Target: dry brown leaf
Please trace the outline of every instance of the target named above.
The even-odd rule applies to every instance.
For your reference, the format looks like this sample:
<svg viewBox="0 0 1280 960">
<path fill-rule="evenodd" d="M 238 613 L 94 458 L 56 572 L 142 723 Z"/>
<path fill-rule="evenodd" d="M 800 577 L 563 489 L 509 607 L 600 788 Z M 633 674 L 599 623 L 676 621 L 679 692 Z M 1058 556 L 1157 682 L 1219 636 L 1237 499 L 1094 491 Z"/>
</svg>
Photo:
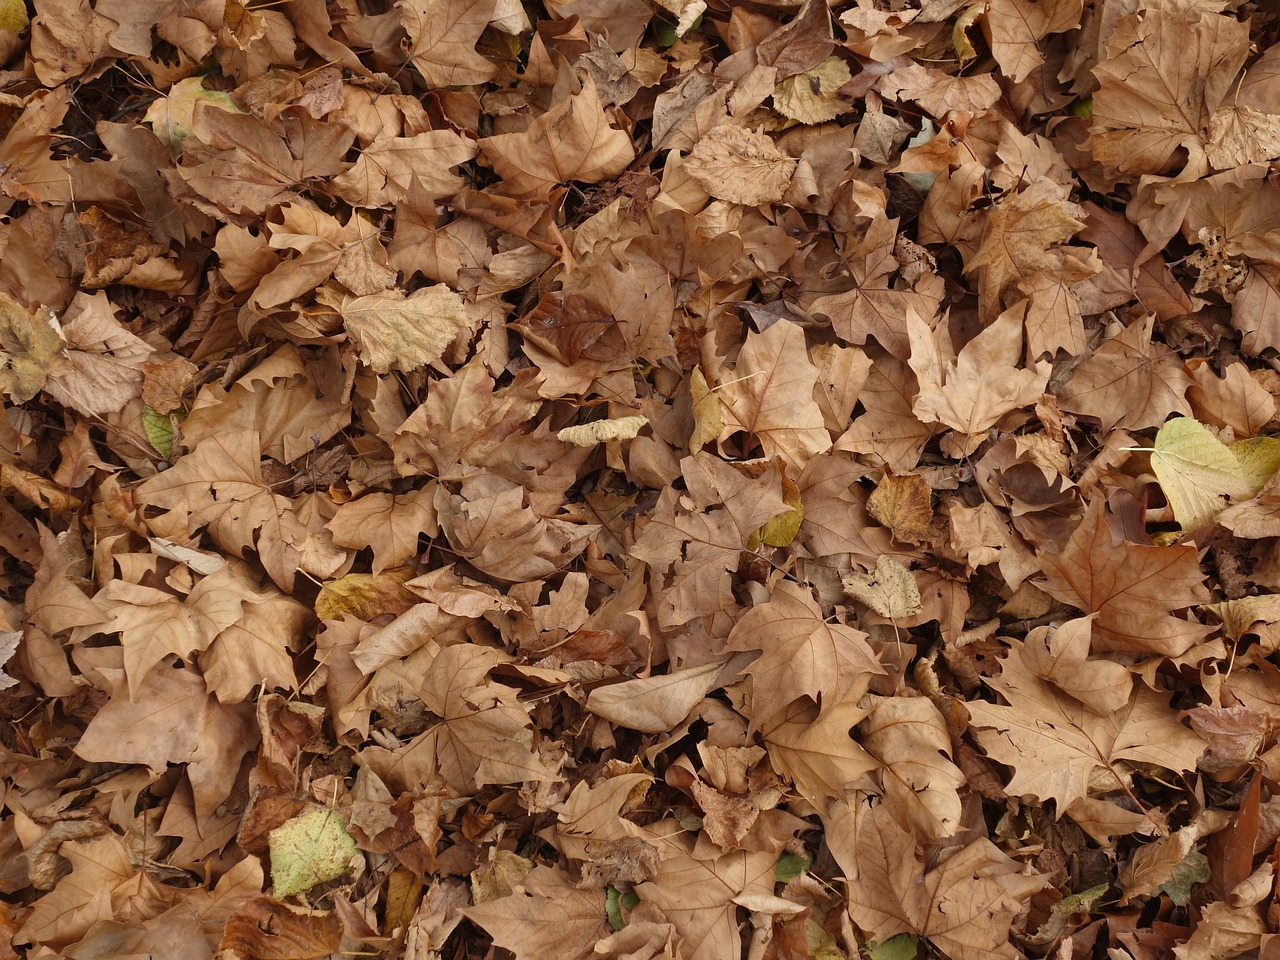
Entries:
<svg viewBox="0 0 1280 960">
<path fill-rule="evenodd" d="M 550 188 L 562 182 L 577 181 L 593 183 L 619 174 L 630 164 L 635 155 L 630 138 L 622 131 L 611 126 L 592 80 L 588 77 L 579 93 L 568 97 L 539 117 L 523 132 L 492 136 L 481 140 L 478 146 L 504 181 L 507 193 L 516 196 Z"/>
<path fill-rule="evenodd" d="M 752 206 L 779 202 L 786 192 L 796 168 L 796 161 L 782 153 L 772 139 L 764 134 L 727 123 L 717 127 L 699 141 L 685 163 L 685 169 L 712 197 Z"/>
</svg>

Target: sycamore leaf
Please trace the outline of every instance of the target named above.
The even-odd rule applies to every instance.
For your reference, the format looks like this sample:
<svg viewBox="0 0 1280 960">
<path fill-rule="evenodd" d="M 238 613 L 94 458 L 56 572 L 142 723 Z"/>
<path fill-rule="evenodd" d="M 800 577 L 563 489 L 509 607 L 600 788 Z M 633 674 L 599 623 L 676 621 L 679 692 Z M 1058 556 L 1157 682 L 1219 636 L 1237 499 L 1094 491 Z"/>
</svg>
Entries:
<svg viewBox="0 0 1280 960">
<path fill-rule="evenodd" d="M 907 311 L 907 326 L 911 347 L 910 365 L 916 374 L 921 390 L 912 408 L 923 423 L 943 423 L 961 434 L 960 453 L 972 453 L 983 440 L 988 429 L 997 425 L 1006 414 L 1035 403 L 1044 391 L 1050 368 L 1044 361 L 1029 366 L 1021 363 L 1025 305 L 1005 311 L 990 325 L 962 348 L 954 361 L 945 361 L 937 340 L 946 332 L 936 331 L 910 307 Z"/>
<path fill-rule="evenodd" d="M 270 831 L 269 836 L 274 897 L 287 897 L 304 892 L 316 885 L 337 878 L 350 870 L 352 857 L 356 852 L 355 842 L 347 831 L 343 818 L 330 808 L 316 806 Z"/>
<path fill-rule="evenodd" d="M 431 87 L 438 87 L 484 83 L 496 73 L 498 66 L 479 53 L 474 47 L 495 14 L 496 0 L 401 0 L 396 5 L 410 42 L 408 53 L 411 62 Z"/>
<path fill-rule="evenodd" d="M 32 399 L 42 388 L 48 375 L 61 369 L 65 363 L 63 356 L 64 338 L 55 314 L 50 310 L 28 310 L 7 294 L 0 293 L 0 390 L 14 402 L 20 404 Z"/>
<path fill-rule="evenodd" d="M 1040 273 L 1057 277 L 1066 282 L 1081 281 L 1097 272 L 1098 266 L 1087 258 L 1084 250 L 1066 245 L 1084 225 L 1084 210 L 1068 198 L 1069 190 L 1065 185 L 1046 177 L 1036 180 L 1030 187 L 998 203 L 986 221 L 980 248 L 966 260 L 965 272 L 978 274 L 980 303 L 983 317 L 989 321 L 1004 311 L 1003 296 L 1018 282 Z"/>
<path fill-rule="evenodd" d="M 195 108 L 198 103 L 204 103 L 220 109 L 232 112 L 241 112 L 227 92 L 203 87 L 203 77 L 196 76 L 187 78 L 174 83 L 167 94 L 155 100 L 143 115 L 143 122 L 151 124 L 156 137 L 175 155 L 180 152 L 187 137 L 191 135 Z"/>
<path fill-rule="evenodd" d="M 780 455 L 801 468 L 814 456 L 830 448 L 832 442 L 819 407 L 813 397 L 818 371 L 807 355 L 803 329 L 794 323 L 778 322 L 761 333 L 749 333 L 729 380 L 717 391 L 722 403 L 721 413 L 729 431 L 740 430 L 757 439 L 767 456 Z"/>
<path fill-rule="evenodd" d="M 780 201 L 791 183 L 797 161 L 783 154 L 771 138 L 762 133 L 753 132 L 730 122 L 717 127 L 699 141 L 685 162 L 685 170 L 712 196 L 722 200 L 754 206 Z"/>
<path fill-rule="evenodd" d="M 471 322 L 461 297 L 445 284 L 436 285 L 416 291 L 407 298 L 397 290 L 344 299 L 339 307 L 348 331 L 358 345 L 361 359 L 377 373 L 384 374 L 392 370 L 411 372 L 438 360 L 453 341 Z"/>
<path fill-rule="evenodd" d="M 877 559 L 875 572 L 870 574 L 853 573 L 844 575 L 842 581 L 845 592 L 850 596 L 864 603 L 880 616 L 892 618 L 903 618 L 912 616 L 922 609 L 921 598 L 914 574 L 899 561 L 882 553 Z"/>
<path fill-rule="evenodd" d="M 492 162 L 495 172 L 504 179 L 506 190 L 514 196 L 546 189 L 567 181 L 597 182 L 621 173 L 631 162 L 635 155 L 630 136 L 611 126 L 592 79 L 588 77 L 579 93 L 569 96 L 540 116 L 523 132 L 497 135 L 480 140 L 480 149 Z"/>
<path fill-rule="evenodd" d="M 867 752 L 885 764 L 880 773 L 888 807 L 898 816 L 901 825 L 930 840 L 941 840 L 955 835 L 960 823 L 961 807 L 959 788 L 966 783 L 965 775 L 950 759 L 951 739 L 946 722 L 936 706 L 926 697 L 870 697 L 873 707 L 870 716 L 859 726 Z"/>
<path fill-rule="evenodd" d="M 851 729 L 867 716 L 868 711 L 854 702 L 842 702 L 820 714 L 817 705 L 800 700 L 774 715 L 758 719 L 772 764 L 779 773 L 791 780 L 800 794 L 820 809 L 828 799 L 845 796 L 846 787 L 878 767 L 878 762 L 851 737 Z"/>
<path fill-rule="evenodd" d="M 1044 876 L 1023 873 L 1022 865 L 1008 857 L 986 838 L 977 839 L 947 856 L 929 869 L 914 854 L 916 839 L 895 822 L 885 804 L 879 804 L 858 816 L 854 836 L 840 843 L 850 851 L 841 861 L 849 880 L 849 916 L 857 926 L 882 944 L 903 933 L 916 933 L 953 960 L 1014 960 L 1019 954 L 1008 941 L 1008 928 L 1013 918 L 1024 906 L 1024 901 L 1047 884 Z"/>
<path fill-rule="evenodd" d="M 1006 790 L 1015 795 L 1032 795 L 1042 802 L 1054 799 L 1060 813 L 1075 800 L 1087 798 L 1092 791 L 1115 792 L 1124 787 L 1128 762 L 1150 763 L 1177 772 L 1192 770 L 1205 748 L 1205 742 L 1178 721 L 1177 714 L 1169 709 L 1168 697 L 1140 684 L 1124 707 L 1101 716 L 1029 672 L 1020 653 L 1021 643 L 1009 642 L 1014 654 L 1004 660 L 1000 677 L 987 682 L 1008 701 L 1008 706 L 971 700 L 966 706 L 977 738 L 989 755 L 1015 770 Z"/>
<path fill-rule="evenodd" d="M 1046 574 L 1042 590 L 1086 613 L 1096 613 L 1093 652 L 1123 651 L 1180 656 L 1210 633 L 1209 627 L 1174 616 L 1174 612 L 1209 601 L 1195 546 L 1156 546 L 1116 541 L 1109 529 L 1101 502 L 1094 502 L 1060 554 L 1042 553 L 1038 556 Z"/>
<path fill-rule="evenodd" d="M 1235 499 L 1248 497 L 1252 492 L 1241 465 L 1235 454 L 1203 425 L 1191 418 L 1174 418 L 1166 423 L 1157 433 L 1151 458 L 1153 468 L 1176 519 L 1184 530 L 1194 530 L 1212 523 L 1225 506 L 1222 498 Z"/>
<path fill-rule="evenodd" d="M 745 671 L 753 677 L 752 714 L 759 721 L 772 716 L 806 695 L 821 705 L 823 714 L 845 701 L 859 699 L 875 676 L 885 672 L 861 631 L 845 625 L 827 623 L 806 589 L 785 581 L 779 584 L 768 602 L 754 606 L 743 615 L 729 635 L 724 649 L 734 651 L 760 651 L 761 655 Z"/>
</svg>

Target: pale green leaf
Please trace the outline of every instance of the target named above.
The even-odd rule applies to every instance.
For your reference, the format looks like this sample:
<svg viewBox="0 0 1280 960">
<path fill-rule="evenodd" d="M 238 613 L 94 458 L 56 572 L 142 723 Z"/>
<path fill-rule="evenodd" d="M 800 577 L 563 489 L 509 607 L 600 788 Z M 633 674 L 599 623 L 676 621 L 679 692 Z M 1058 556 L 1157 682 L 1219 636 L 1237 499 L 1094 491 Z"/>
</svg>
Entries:
<svg viewBox="0 0 1280 960">
<path fill-rule="evenodd" d="M 282 898 L 306 891 L 316 885 L 339 877 L 347 872 L 356 849 L 354 841 L 348 833 L 344 819 L 332 809 L 325 807 L 314 807 L 269 832 L 269 843 L 274 897 Z"/>
<path fill-rule="evenodd" d="M 1225 507 L 1224 498 L 1244 498 L 1251 495 L 1251 486 L 1245 475 L 1244 469 L 1234 453 L 1203 425 L 1194 419 L 1180 417 L 1168 421 L 1157 434 L 1151 457 L 1153 469 L 1177 521 L 1184 530 L 1193 530 L 1212 523 Z"/>
</svg>

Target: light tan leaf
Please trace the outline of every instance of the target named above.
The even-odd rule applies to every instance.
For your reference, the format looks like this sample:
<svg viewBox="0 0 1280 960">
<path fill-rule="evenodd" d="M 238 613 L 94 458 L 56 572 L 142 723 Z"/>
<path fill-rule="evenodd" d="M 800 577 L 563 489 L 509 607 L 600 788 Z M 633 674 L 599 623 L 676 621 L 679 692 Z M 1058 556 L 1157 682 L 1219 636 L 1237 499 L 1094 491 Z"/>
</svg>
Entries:
<svg viewBox="0 0 1280 960">
<path fill-rule="evenodd" d="M 794 323 L 778 322 L 761 333 L 749 332 L 730 379 L 718 389 L 726 429 L 735 432 L 740 430 L 758 439 L 767 456 L 781 455 L 801 469 L 814 456 L 829 449 L 832 442 L 819 407 L 813 397 L 818 372 L 808 357 L 803 329 Z"/>
<path fill-rule="evenodd" d="M 751 607 L 733 627 L 724 650 L 741 651 L 761 650 L 761 656 L 745 669 L 752 677 L 752 723 L 757 726 L 803 696 L 820 703 L 824 714 L 847 700 L 857 701 L 875 676 L 884 671 L 862 632 L 846 625 L 827 623 L 807 591 L 785 580 L 776 587 L 768 602 Z"/>
<path fill-rule="evenodd" d="M 911 346 L 910 364 L 916 375 L 921 390 L 912 408 L 923 423 L 943 423 L 960 433 L 959 452 L 966 455 L 973 452 L 985 437 L 985 432 L 998 423 L 1008 413 L 1034 404 L 1044 391 L 1051 370 L 1047 361 L 1025 366 L 1021 361 L 1025 303 L 1001 313 L 990 326 L 963 347 L 954 361 L 945 361 L 937 343 L 938 335 L 914 310 L 908 310 L 907 325 Z"/>
<path fill-rule="evenodd" d="M 960 823 L 961 807 L 959 788 L 966 783 L 966 777 L 950 759 L 951 739 L 946 722 L 936 706 L 926 697 L 871 697 L 871 714 L 860 726 L 864 747 L 885 766 L 880 772 L 887 805 L 899 820 L 900 825 L 931 841 L 954 836 Z"/>
<path fill-rule="evenodd" d="M 596 421 L 586 424 L 564 428 L 557 432 L 557 438 L 573 445 L 587 447 L 595 446 L 601 443 L 633 439 L 650 421 L 641 415 Z"/>
<path fill-rule="evenodd" d="M 842 585 L 848 595 L 864 603 L 881 616 L 892 618 L 904 618 L 912 616 L 922 610 L 921 596 L 914 574 L 899 561 L 883 553 L 878 557 L 874 574 L 855 573 L 847 574 L 842 577 Z"/>
<path fill-rule="evenodd" d="M 1124 665 L 1105 658 L 1090 660 L 1088 656 L 1092 639 L 1092 626 L 1098 614 L 1085 617 L 1073 619 L 1052 630 L 1047 627 L 1037 627 L 1029 633 L 1020 654 L 1028 670 L 1077 700 L 1090 710 L 1104 716 L 1123 708 L 1129 701 L 1133 685 L 1133 676 Z"/>
<path fill-rule="evenodd" d="M 478 150 L 476 143 L 450 130 L 431 130 L 409 137 L 393 137 L 377 140 L 364 149 L 351 169 L 333 178 L 330 183 L 340 196 L 359 207 L 385 207 L 405 201 L 412 184 L 417 183 L 419 200 L 432 200 L 453 195 L 467 183 L 451 169 L 475 157 Z"/>
<path fill-rule="evenodd" d="M 731 123 L 726 123 L 717 127 L 699 141 L 685 162 L 684 169 L 710 195 L 719 199 L 752 206 L 778 202 L 786 194 L 798 161 L 783 154 L 771 138 L 764 134 L 750 131 Z"/>
<path fill-rule="evenodd" d="M 1181 722 L 1170 708 L 1167 696 L 1140 684 L 1124 708 L 1101 716 L 1027 671 L 1016 642 L 1010 642 L 1015 655 L 1005 658 L 1000 677 L 987 682 L 1009 702 L 1007 706 L 971 700 L 966 704 L 977 739 L 992 757 L 1015 770 L 1006 789 L 1012 794 L 1057 801 L 1059 811 L 1096 790 L 1102 792 L 1120 791 L 1127 775 L 1126 761 L 1155 764 L 1175 772 L 1192 770 L 1207 745 Z"/>
<path fill-rule="evenodd" d="M 497 0 L 401 0 L 396 4 L 403 26 L 410 39 L 409 59 L 431 87 L 480 84 L 490 79 L 497 71 L 497 66 L 476 51 L 476 43 L 494 16 Z"/>
<path fill-rule="evenodd" d="M 348 331 L 358 345 L 361 359 L 377 373 L 384 374 L 393 369 L 405 372 L 411 372 L 438 360 L 453 341 L 471 322 L 461 297 L 444 283 L 415 291 L 407 297 L 397 290 L 365 296 L 343 299 L 339 307 Z"/>
<path fill-rule="evenodd" d="M 593 713 L 621 726 L 649 733 L 659 733 L 676 727 L 704 697 L 717 686 L 725 664 L 717 660 L 703 665 L 653 677 L 635 679 L 595 688 L 588 697 L 586 707 Z"/>
<path fill-rule="evenodd" d="M 1046 880 L 1038 874 L 1024 874 L 1022 865 L 1006 856 L 988 840 L 982 837 L 955 851 L 930 870 L 915 856 L 916 839 L 895 822 L 885 804 L 879 804 L 857 817 L 855 834 L 839 844 L 848 851 L 840 861 L 849 879 L 849 915 L 854 924 L 881 944 L 901 933 L 915 933 L 953 960 L 1015 960 L 1019 955 L 1007 938 L 1010 923 L 1031 895 L 1045 886 Z"/>
<path fill-rule="evenodd" d="M 1047 177 L 1036 180 L 1030 187 L 999 202 L 985 220 L 981 244 L 976 253 L 966 259 L 965 273 L 978 273 L 980 306 L 983 318 L 989 322 L 1005 309 L 1004 294 L 1019 282 L 1038 273 L 1046 273 L 1067 282 L 1083 280 L 1097 272 L 1100 265 L 1083 250 L 1066 245 L 1085 224 L 1083 209 L 1069 199 L 1069 188 Z"/>
<path fill-rule="evenodd" d="M 346 829 L 346 823 L 338 813 L 330 808 L 315 806 L 269 832 L 273 890 L 274 897 L 288 897 L 308 890 L 317 885 L 344 875 L 351 869 L 351 861 L 356 852 L 355 843 Z"/>
<path fill-rule="evenodd" d="M 820 715 L 817 705 L 803 701 L 798 701 L 773 716 L 760 721 L 762 733 L 773 767 L 793 783 L 799 793 L 820 809 L 831 799 L 844 797 L 847 787 L 878 767 L 878 762 L 851 738 L 850 730 L 867 716 L 868 711 L 849 701 L 837 704 Z"/>
<path fill-rule="evenodd" d="M 1172 613 L 1209 600 L 1195 546 L 1156 546 L 1116 541 L 1108 527 L 1101 502 L 1093 503 L 1061 553 L 1040 553 L 1040 559 L 1046 575 L 1042 590 L 1086 613 L 1096 613 L 1093 652 L 1124 651 L 1179 656 L 1203 639 L 1210 628 L 1178 618 Z"/>
</svg>

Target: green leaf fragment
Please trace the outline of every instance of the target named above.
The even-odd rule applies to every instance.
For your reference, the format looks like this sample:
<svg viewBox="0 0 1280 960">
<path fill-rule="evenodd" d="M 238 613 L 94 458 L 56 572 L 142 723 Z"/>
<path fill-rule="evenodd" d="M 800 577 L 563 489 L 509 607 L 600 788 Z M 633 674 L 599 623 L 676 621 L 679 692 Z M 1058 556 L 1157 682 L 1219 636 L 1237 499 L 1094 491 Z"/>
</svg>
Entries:
<svg viewBox="0 0 1280 960">
<path fill-rule="evenodd" d="M 1184 906 L 1189 902 L 1192 889 L 1196 884 L 1205 883 L 1210 879 L 1211 872 L 1207 857 L 1195 849 L 1191 849 L 1173 869 L 1169 878 L 1157 888 L 1168 895 L 1175 905 Z"/>
<path fill-rule="evenodd" d="M 158 454 L 166 460 L 172 462 L 175 431 L 172 419 L 169 414 L 162 414 L 145 404 L 141 419 L 143 429 L 148 441 Z"/>
<path fill-rule="evenodd" d="M 905 933 L 893 937 L 883 943 L 869 941 L 867 945 L 868 952 L 872 960 L 913 960 L 918 951 L 918 944 L 917 935 Z"/>
<path fill-rule="evenodd" d="M 788 883 L 806 871 L 812 861 L 807 857 L 785 852 L 777 859 L 775 870 L 776 883 Z"/>
</svg>

